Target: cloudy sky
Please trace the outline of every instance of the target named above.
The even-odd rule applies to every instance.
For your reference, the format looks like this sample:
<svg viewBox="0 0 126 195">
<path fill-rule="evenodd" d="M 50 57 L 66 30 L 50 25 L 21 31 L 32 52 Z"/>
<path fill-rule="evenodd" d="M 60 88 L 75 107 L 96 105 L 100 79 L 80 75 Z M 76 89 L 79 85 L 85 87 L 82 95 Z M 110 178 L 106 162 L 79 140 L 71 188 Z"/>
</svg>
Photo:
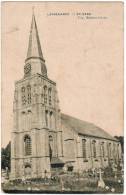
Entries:
<svg viewBox="0 0 126 195">
<path fill-rule="evenodd" d="M 21 79 L 23 76 L 23 69 L 28 47 L 28 43 L 32 14 L 33 5 L 35 14 L 43 53 L 48 71 L 48 77 L 54 81 L 56 81 L 60 103 L 60 107 L 62 112 L 87 121 L 94 123 L 104 129 L 112 135 L 123 135 L 123 3 L 106 3 L 87 3 L 83 2 L 79 3 L 56 3 L 52 2 L 48 3 L 40 2 L 33 3 L 29 2 L 7 2 L 2 4 L 2 145 L 4 146 L 9 142 L 11 133 L 13 129 L 13 105 L 14 83 L 17 80 Z M 90 13 L 90 18 L 86 19 L 85 14 Z M 60 15 L 63 13 L 68 13 L 65 15 Z M 58 16 L 54 15 L 59 12 Z"/>
</svg>

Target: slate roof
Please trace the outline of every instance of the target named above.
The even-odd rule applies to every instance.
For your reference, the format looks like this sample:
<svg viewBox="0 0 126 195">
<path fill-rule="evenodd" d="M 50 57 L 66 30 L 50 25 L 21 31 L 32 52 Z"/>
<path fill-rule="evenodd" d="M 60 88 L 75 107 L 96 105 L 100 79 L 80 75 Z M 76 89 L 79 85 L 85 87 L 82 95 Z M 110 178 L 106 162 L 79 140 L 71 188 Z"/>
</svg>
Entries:
<svg viewBox="0 0 126 195">
<path fill-rule="evenodd" d="M 68 128 L 75 131 L 79 134 L 85 135 L 92 136 L 100 138 L 103 138 L 116 141 L 118 140 L 116 139 L 109 134 L 101 128 L 97 126 L 92 123 L 84 121 L 81 120 L 70 116 L 62 113 L 61 116 L 61 121 L 62 125 L 63 125 Z"/>
<path fill-rule="evenodd" d="M 27 55 L 27 59 L 35 57 L 39 58 L 43 60 L 44 60 L 42 52 L 41 47 L 40 41 L 38 33 L 37 26 L 34 14 L 32 16 L 31 30 L 30 31 L 29 42 Z"/>
</svg>

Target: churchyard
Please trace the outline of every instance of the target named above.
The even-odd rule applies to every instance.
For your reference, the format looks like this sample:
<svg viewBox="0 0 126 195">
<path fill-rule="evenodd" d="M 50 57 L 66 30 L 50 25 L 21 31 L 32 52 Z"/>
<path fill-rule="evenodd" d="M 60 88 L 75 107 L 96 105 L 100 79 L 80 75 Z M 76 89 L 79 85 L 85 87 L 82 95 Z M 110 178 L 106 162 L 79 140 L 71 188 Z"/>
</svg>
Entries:
<svg viewBox="0 0 126 195">
<path fill-rule="evenodd" d="M 47 177 L 44 178 L 30 179 L 11 181 L 6 179 L 6 181 L 2 183 L 2 187 L 3 191 L 8 192 L 20 192 L 35 193 L 33 192 L 42 193 L 72 193 L 70 192 L 75 193 L 79 192 L 84 193 L 123 193 L 123 167 L 119 167 L 115 166 L 117 167 L 108 167 L 104 169 L 95 169 L 84 171 L 80 173 L 66 172 L 61 171 L 57 173 L 58 172 L 53 173 L 51 178 L 47 178 Z"/>
</svg>

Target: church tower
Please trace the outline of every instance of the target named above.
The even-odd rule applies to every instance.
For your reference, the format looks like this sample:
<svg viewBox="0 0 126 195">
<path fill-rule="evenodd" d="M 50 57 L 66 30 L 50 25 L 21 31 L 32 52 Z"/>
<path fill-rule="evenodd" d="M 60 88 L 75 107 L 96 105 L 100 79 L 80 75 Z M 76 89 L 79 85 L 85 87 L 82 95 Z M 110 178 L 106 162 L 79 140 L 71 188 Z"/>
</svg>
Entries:
<svg viewBox="0 0 126 195">
<path fill-rule="evenodd" d="M 24 75 L 23 79 L 15 82 L 15 87 L 13 107 L 14 123 L 12 134 L 11 145 L 11 178 L 14 179 L 25 177 L 26 178 L 34 178 L 45 177 L 45 173 L 49 177 L 51 169 L 51 160 L 62 156 L 62 150 L 60 146 L 61 139 L 60 134 L 61 136 L 61 121 L 59 105 L 59 101 L 57 96 L 56 83 L 49 79 L 47 75 L 47 70 L 41 47 L 34 13 L 33 12 L 29 40 L 28 49 L 24 67 Z"/>
</svg>

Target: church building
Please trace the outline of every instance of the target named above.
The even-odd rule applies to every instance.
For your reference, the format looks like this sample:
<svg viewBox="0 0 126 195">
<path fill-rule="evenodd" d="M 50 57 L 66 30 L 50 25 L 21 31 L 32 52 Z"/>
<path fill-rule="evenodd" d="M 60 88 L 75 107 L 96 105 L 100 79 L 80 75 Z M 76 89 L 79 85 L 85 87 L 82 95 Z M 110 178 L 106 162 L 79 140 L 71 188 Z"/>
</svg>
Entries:
<svg viewBox="0 0 126 195">
<path fill-rule="evenodd" d="M 13 106 L 13 110 L 14 124 L 12 132 L 11 145 L 11 179 L 26 178 L 37 178 L 50 177 L 52 172 L 62 170 L 66 171 L 81 172 L 88 169 L 104 167 L 108 166 L 111 162 L 119 162 L 121 159 L 121 146 L 119 142 L 105 131 L 92 123 L 83 121 L 68 115 L 61 113 L 57 92 L 56 83 L 49 78 L 48 77 L 47 70 L 40 43 L 35 16 L 33 13 L 30 32 L 28 49 L 24 67 L 24 76 L 22 79 L 15 82 L 15 88 Z"/>
</svg>

